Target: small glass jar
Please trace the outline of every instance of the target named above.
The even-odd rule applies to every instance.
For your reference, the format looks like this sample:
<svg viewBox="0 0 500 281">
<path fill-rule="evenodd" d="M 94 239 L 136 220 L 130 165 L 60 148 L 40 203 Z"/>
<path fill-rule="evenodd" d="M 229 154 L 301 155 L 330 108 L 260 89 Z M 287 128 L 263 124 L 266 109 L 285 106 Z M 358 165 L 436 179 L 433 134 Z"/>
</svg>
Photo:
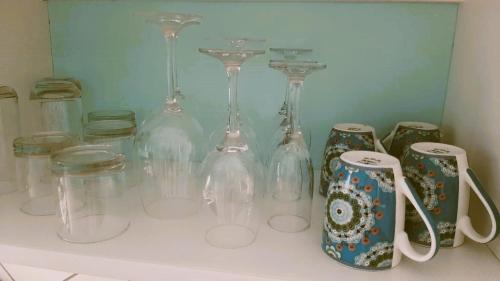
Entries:
<svg viewBox="0 0 500 281">
<path fill-rule="evenodd" d="M 135 186 L 138 182 L 139 173 L 137 173 L 135 168 L 134 145 L 134 139 L 136 131 L 136 126 L 134 122 L 121 120 L 104 120 L 100 121 L 95 121 L 86 124 L 84 128 L 84 142 L 91 144 L 95 144 L 108 145 L 110 150 L 113 152 L 125 155 L 126 166 L 125 171 L 127 183 L 130 186 Z"/>
<path fill-rule="evenodd" d="M 92 243 L 111 239 L 123 233 L 128 229 L 130 222 L 129 216 L 130 204 L 130 189 L 126 187 L 124 170 L 125 164 L 125 159 L 124 155 L 111 152 L 106 145 L 82 145 L 62 150 L 52 156 L 52 171 L 56 175 L 59 194 L 60 225 L 57 231 L 60 238 L 66 241 L 74 243 Z"/>
<path fill-rule="evenodd" d="M 4 85 L 0 85 L 0 195 L 1 195 L 16 191 L 17 188 L 16 183 L 16 169 L 14 153 L 12 151 L 12 142 L 20 133 L 18 102 L 18 96 L 14 89 Z"/>
<path fill-rule="evenodd" d="M 135 116 L 135 112 L 134 112 L 130 110 L 100 110 L 98 111 L 93 111 L 88 113 L 88 122 L 100 121 L 105 120 L 119 120 L 130 121 L 134 123 L 135 125 L 136 121 Z"/>
<path fill-rule="evenodd" d="M 52 215 L 56 213 L 57 201 L 57 189 L 51 172 L 50 159 L 50 155 L 56 151 L 77 144 L 76 138 L 60 132 L 45 132 L 26 137 L 20 137 L 15 139 L 13 143 L 16 160 L 17 181 L 19 190 L 23 192 L 23 202 L 20 208 L 24 213 L 37 216 Z"/>
<path fill-rule="evenodd" d="M 41 112 L 41 126 L 43 131 L 57 131 L 66 132 L 73 135 L 82 136 L 82 116 L 81 93 L 77 86 L 72 82 L 60 80 L 43 80 L 38 82 L 37 82 L 31 93 L 30 99 L 40 102 Z"/>
</svg>

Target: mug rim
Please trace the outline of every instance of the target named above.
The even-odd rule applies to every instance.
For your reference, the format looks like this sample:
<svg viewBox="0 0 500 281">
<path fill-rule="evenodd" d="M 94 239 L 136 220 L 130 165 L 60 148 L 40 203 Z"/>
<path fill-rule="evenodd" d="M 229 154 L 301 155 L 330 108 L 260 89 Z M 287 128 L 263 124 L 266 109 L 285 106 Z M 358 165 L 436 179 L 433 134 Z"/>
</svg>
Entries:
<svg viewBox="0 0 500 281">
<path fill-rule="evenodd" d="M 398 159 L 391 155 L 373 151 L 350 151 L 344 153 L 340 156 L 340 160 L 350 165 L 371 169 L 394 169 L 399 167 L 400 163 Z M 379 161 L 378 165 L 374 163 L 375 164 L 368 163 L 372 160 L 374 162 Z M 364 162 L 360 162 L 364 160 L 368 160 Z"/>
<path fill-rule="evenodd" d="M 335 124 L 333 128 L 336 130 L 344 132 L 353 133 L 372 133 L 376 130 L 373 127 L 365 124 L 357 123 L 337 123 L 339 124 Z M 355 128 L 360 130 L 353 130 L 350 128 Z"/>
<path fill-rule="evenodd" d="M 414 129 L 430 131 L 433 130 L 439 130 L 439 127 L 436 125 L 432 123 L 423 122 L 417 121 L 402 121 L 404 122 L 399 122 L 397 127 L 404 127 Z M 415 126 L 422 126 L 419 128 L 415 128 Z"/>
<path fill-rule="evenodd" d="M 432 156 L 445 157 L 454 157 L 467 154 L 465 150 L 459 147 L 447 144 L 440 143 L 434 142 L 421 142 L 410 145 L 410 149 L 421 154 Z"/>
</svg>

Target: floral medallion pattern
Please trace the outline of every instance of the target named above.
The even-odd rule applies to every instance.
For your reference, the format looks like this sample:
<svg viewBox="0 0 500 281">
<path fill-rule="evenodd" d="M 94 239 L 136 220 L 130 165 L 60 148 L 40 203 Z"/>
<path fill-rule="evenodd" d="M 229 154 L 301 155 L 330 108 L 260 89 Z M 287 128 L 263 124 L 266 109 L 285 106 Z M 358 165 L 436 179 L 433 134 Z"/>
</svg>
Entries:
<svg viewBox="0 0 500 281">
<path fill-rule="evenodd" d="M 329 190 L 327 202 L 327 215 L 325 221 L 325 229 L 327 229 L 330 239 L 334 242 L 358 243 L 363 237 L 365 232 L 371 229 L 375 222 L 374 214 L 370 211 L 373 205 L 371 197 L 364 192 L 357 190 L 353 185 L 345 184 L 341 181 L 331 185 Z"/>
<path fill-rule="evenodd" d="M 342 153 L 354 150 L 360 150 L 375 151 L 374 138 L 373 133 L 369 132 L 355 132 L 357 131 L 349 132 L 343 131 L 333 128 L 331 131 L 325 147 L 321 169 L 320 178 L 320 184 L 319 193 L 324 196 L 326 196 L 329 186 L 333 179 L 333 173 L 336 166 Z"/>
<path fill-rule="evenodd" d="M 458 191 L 459 181 L 457 161 L 455 157 L 447 156 L 443 156 L 437 157 L 432 154 L 425 154 L 410 150 L 408 154 L 402 159 L 403 173 L 408 178 L 419 197 L 421 198 L 437 225 L 439 231 L 441 247 L 452 247 L 454 242 L 456 217 L 457 215 L 456 211 L 458 207 Z M 430 238 L 429 233 L 424 223 L 413 206 L 407 202 L 406 207 L 406 218 L 405 229 L 412 241 L 425 245 L 430 245 Z"/>
<path fill-rule="evenodd" d="M 322 248 L 324 252 L 330 257 L 350 266 L 368 269 L 385 269 L 392 267 L 392 244 L 394 240 L 395 210 L 395 197 L 394 175 L 392 169 L 368 169 L 361 166 L 348 164 L 341 160 L 336 165 L 333 174 L 333 180 L 328 190 L 326 201 Z"/>
</svg>

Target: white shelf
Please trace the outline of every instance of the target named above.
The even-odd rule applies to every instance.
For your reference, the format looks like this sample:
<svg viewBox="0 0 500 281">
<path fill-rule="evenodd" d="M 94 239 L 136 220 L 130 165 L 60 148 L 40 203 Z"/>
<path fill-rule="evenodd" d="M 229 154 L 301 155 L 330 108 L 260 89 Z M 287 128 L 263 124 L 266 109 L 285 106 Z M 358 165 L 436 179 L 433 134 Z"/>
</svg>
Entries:
<svg viewBox="0 0 500 281">
<path fill-rule="evenodd" d="M 206 214 L 201 214 L 190 219 L 181 221 L 159 221 L 146 217 L 141 208 L 137 206 L 130 229 L 123 235 L 107 242 L 84 245 L 69 244 L 62 241 L 55 234 L 56 217 L 32 217 L 18 211 L 19 194 L 12 194 L 0 198 L 0 261 L 17 264 L 126 280 L 154 281 L 161 280 L 214 280 L 218 281 L 261 280 L 301 280 L 330 281 L 334 280 L 351 281 L 367 280 L 376 281 L 422 281 L 456 281 L 467 280 L 498 281 L 500 274 L 500 263 L 484 245 L 468 243 L 459 248 L 450 250 L 442 249 L 435 258 L 426 263 L 416 263 L 405 258 L 397 268 L 380 272 L 369 272 L 352 269 L 335 262 L 323 253 L 320 247 L 321 220 L 324 200 L 317 195 L 314 204 L 313 223 L 311 229 L 299 234 L 286 234 L 275 232 L 266 225 L 262 225 L 256 242 L 248 247 L 236 250 L 225 250 L 213 248 L 204 242 L 204 229 L 206 225 Z"/>
</svg>

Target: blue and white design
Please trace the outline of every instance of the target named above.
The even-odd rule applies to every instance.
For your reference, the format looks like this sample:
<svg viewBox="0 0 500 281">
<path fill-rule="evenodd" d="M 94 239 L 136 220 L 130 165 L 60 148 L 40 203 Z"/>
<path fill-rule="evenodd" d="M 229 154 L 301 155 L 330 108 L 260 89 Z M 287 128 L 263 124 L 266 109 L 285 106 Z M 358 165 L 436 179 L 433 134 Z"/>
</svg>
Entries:
<svg viewBox="0 0 500 281">
<path fill-rule="evenodd" d="M 395 188 L 394 183 L 394 179 L 393 175 L 388 175 L 388 173 L 375 170 L 367 170 L 366 173 L 370 178 L 376 180 L 380 189 L 384 192 L 394 192 Z"/>
<path fill-rule="evenodd" d="M 359 255 L 355 257 L 355 264 L 359 266 L 369 267 L 386 268 L 392 266 L 392 259 L 394 247 L 393 248 L 393 243 L 387 242 L 379 242 L 374 245 L 366 252 Z"/>
<path fill-rule="evenodd" d="M 405 176 L 409 178 L 412 182 L 416 183 L 419 188 L 417 191 L 418 194 L 421 194 L 424 205 L 428 210 L 432 210 L 437 206 L 438 202 L 438 197 L 436 193 L 436 184 L 434 179 L 422 173 L 416 168 L 412 166 L 404 166 L 404 172 Z M 420 219 L 418 213 L 414 209 L 411 211 L 407 210 L 409 215 L 408 218 L 413 217 Z"/>
<path fill-rule="evenodd" d="M 457 177 L 458 175 L 458 170 L 456 160 L 455 158 L 451 159 L 437 158 L 430 158 L 429 160 L 441 169 L 441 171 L 445 176 L 450 177 Z"/>
<path fill-rule="evenodd" d="M 328 255 L 336 259 L 340 259 L 341 257 L 341 252 L 338 251 L 335 247 L 331 245 L 327 245 L 326 247 L 325 245 L 325 250 Z"/>
<path fill-rule="evenodd" d="M 327 214 L 324 223 L 324 228 L 328 231 L 329 239 L 334 242 L 358 243 L 363 237 L 365 232 L 370 230 L 375 223 L 375 219 L 372 210 L 373 205 L 371 197 L 366 193 L 356 189 L 354 185 L 348 184 L 344 184 L 344 181 L 339 181 L 330 186 L 328 193 L 327 208 Z"/>
</svg>

